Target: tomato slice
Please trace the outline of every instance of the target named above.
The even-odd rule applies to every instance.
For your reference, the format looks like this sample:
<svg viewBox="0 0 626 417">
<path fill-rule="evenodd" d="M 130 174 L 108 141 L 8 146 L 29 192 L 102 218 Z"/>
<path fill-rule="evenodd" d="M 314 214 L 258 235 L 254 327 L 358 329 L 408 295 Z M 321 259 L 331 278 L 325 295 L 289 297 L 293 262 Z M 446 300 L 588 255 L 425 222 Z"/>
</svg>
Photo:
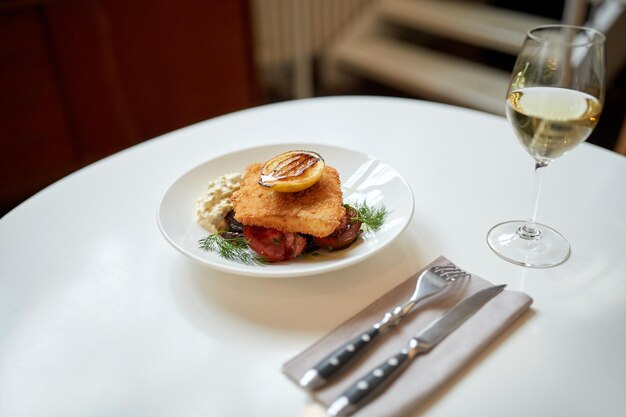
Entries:
<svg viewBox="0 0 626 417">
<path fill-rule="evenodd" d="M 244 237 L 248 243 L 249 247 L 270 262 L 275 262 L 287 260 L 299 256 L 303 251 L 306 245 L 306 239 L 301 235 L 296 233 L 284 232 L 275 229 L 256 226 L 251 226 L 245 225 L 243 231 Z"/>
</svg>

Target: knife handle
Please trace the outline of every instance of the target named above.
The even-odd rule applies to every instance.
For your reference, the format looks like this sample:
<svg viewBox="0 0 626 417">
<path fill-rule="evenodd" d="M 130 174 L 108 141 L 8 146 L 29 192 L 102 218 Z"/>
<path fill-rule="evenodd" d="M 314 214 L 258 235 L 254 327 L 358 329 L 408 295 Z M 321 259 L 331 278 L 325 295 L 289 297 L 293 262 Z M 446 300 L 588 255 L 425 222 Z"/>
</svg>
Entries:
<svg viewBox="0 0 626 417">
<path fill-rule="evenodd" d="M 334 417 L 350 415 L 381 393 L 406 367 L 410 363 L 413 356 L 410 356 L 405 349 L 399 353 L 389 358 L 371 371 L 360 378 L 337 398 L 330 406 L 327 411 L 328 415 Z"/>
<path fill-rule="evenodd" d="M 336 374 L 361 353 L 381 334 L 377 327 L 372 327 L 346 343 L 327 356 L 311 369 L 307 371 L 300 381 L 301 386 L 307 389 L 314 389 L 320 387 Z"/>
</svg>

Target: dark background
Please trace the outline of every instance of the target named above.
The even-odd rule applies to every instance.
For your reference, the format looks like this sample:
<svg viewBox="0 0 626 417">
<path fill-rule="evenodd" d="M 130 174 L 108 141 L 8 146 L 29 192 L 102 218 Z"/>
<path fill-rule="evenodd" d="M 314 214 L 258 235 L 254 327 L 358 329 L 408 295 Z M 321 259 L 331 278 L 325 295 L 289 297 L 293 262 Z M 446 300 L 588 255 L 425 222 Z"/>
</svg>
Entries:
<svg viewBox="0 0 626 417">
<path fill-rule="evenodd" d="M 216 1 L 64 0 L 33 1 L 0 1 L 0 215 L 37 191 L 75 170 L 110 154 L 150 138 L 205 119 L 255 105 L 262 102 L 256 89 L 247 1 L 241 0 Z"/>
<path fill-rule="evenodd" d="M 6 0 L 0 2 L 0 216 L 36 192 L 73 171 L 115 152 L 167 132 L 226 113 L 269 102 L 290 99 L 289 95 L 276 94 L 258 82 L 260 78 L 254 60 L 254 45 L 250 0 Z M 626 77 L 623 73 L 607 90 L 606 109 L 596 130 L 588 141 L 612 150 L 623 121 L 626 101 Z M 491 4 L 560 19 L 563 9 L 563 1 L 528 0 L 523 2 L 492 0 Z M 349 91 L 325 91 L 316 85 L 315 95 L 356 94 L 405 95 L 364 80 L 356 89 Z M 482 52 L 484 60 L 504 68 L 511 68 L 514 57 Z M 473 53 L 469 48 L 450 43 L 437 47 L 457 48 L 459 53 Z"/>
</svg>

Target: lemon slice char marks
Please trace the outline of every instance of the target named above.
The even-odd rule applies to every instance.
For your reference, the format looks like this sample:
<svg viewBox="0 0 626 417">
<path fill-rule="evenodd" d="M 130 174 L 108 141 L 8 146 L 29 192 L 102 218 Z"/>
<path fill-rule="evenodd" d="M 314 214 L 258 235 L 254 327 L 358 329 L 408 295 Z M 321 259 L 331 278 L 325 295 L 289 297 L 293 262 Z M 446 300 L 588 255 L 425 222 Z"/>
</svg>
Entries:
<svg viewBox="0 0 626 417">
<path fill-rule="evenodd" d="M 301 191 L 314 185 L 319 179 L 323 172 L 325 164 L 323 158 L 317 153 L 310 151 L 296 150 L 298 151 L 289 151 L 276 156 L 266 162 L 261 171 L 258 183 L 262 186 L 278 192 L 294 192 Z"/>
</svg>

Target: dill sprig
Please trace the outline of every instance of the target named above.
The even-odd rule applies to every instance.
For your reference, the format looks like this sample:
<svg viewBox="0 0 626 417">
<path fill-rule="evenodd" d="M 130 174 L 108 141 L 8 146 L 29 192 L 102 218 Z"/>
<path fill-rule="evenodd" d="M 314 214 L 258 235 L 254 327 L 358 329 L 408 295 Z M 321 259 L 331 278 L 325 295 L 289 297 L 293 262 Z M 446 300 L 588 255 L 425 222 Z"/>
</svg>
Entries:
<svg viewBox="0 0 626 417">
<path fill-rule="evenodd" d="M 212 234 L 198 241 L 199 248 L 205 251 L 217 252 L 222 258 L 229 260 L 243 263 L 249 265 L 265 265 L 266 263 L 265 259 L 252 253 L 249 249 L 245 238 L 241 236 L 230 238 L 226 238 L 217 233 L 216 234 Z"/>
<path fill-rule="evenodd" d="M 381 204 L 374 207 L 369 206 L 366 202 L 353 204 L 353 207 L 357 213 L 357 216 L 351 219 L 357 221 L 361 221 L 365 227 L 367 231 L 377 232 L 381 228 L 385 221 L 389 212 L 385 206 Z"/>
</svg>

